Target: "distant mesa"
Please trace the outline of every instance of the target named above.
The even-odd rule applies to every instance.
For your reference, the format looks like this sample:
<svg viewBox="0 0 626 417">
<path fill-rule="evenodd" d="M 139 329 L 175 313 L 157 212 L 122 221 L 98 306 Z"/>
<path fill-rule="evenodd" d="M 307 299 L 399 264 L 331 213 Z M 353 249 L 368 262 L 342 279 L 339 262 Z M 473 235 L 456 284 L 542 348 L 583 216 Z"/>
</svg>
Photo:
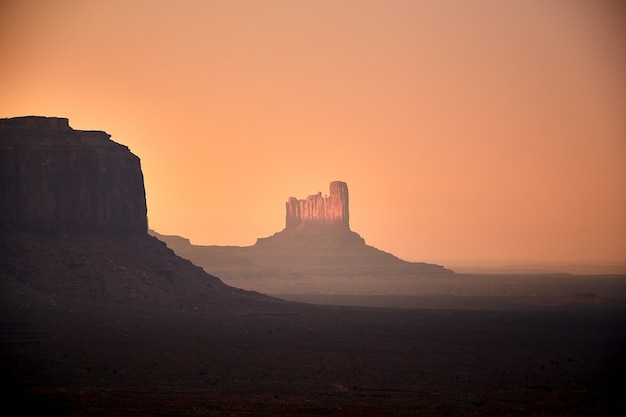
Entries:
<svg viewBox="0 0 626 417">
<path fill-rule="evenodd" d="M 147 233 L 147 214 L 143 178 L 139 158 L 131 153 L 127 147 L 110 140 L 110 135 L 102 131 L 84 131 L 71 129 L 67 118 L 28 116 L 0 119 L 0 224 L 9 224 L 33 231 L 52 234 L 70 232 L 104 232 L 120 234 Z"/>
</svg>

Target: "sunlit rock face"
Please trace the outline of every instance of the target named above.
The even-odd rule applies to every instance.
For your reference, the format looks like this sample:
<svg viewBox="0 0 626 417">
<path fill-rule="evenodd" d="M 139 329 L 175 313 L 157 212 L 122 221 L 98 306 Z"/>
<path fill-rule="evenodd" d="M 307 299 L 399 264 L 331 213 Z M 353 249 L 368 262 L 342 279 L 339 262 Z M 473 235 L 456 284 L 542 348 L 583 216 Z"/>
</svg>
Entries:
<svg viewBox="0 0 626 417">
<path fill-rule="evenodd" d="M 330 183 L 330 195 L 324 197 L 321 192 L 299 200 L 294 197 L 290 197 L 286 203 L 286 229 L 299 229 L 311 227 L 329 226 L 342 229 L 349 230 L 349 203 L 348 188 L 346 182 L 335 181 Z"/>
<path fill-rule="evenodd" d="M 321 192 L 299 200 L 291 196 L 286 203 L 286 228 L 266 238 L 258 238 L 255 247 L 289 248 L 332 250 L 341 247 L 360 247 L 365 245 L 364 239 L 356 233 L 350 230 L 349 223 L 349 204 L 348 187 L 346 183 L 341 181 L 330 182 L 330 195 L 322 196 Z"/>
<path fill-rule="evenodd" d="M 12 225 L 34 231 L 46 233 L 81 232 L 101 232 L 123 234 L 147 233 L 147 212 L 143 179 L 139 158 L 130 152 L 127 147 L 110 140 L 110 135 L 101 131 L 82 131 L 71 129 L 67 118 L 55 118 L 28 116 L 0 120 L 0 225 Z"/>
</svg>

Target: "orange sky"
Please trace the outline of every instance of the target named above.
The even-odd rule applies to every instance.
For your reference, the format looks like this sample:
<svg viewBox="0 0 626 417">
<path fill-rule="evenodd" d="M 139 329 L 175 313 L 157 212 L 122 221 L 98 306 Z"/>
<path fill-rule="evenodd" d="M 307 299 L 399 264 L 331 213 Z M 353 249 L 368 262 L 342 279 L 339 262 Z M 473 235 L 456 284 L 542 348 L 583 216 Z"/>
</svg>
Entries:
<svg viewBox="0 0 626 417">
<path fill-rule="evenodd" d="M 330 180 L 346 180 L 351 193 L 351 226 L 370 244 L 406 259 L 449 263 L 496 262 L 626 262 L 626 15 L 616 1 L 442 1 L 59 1 L 0 1 L 0 117 L 35 115 L 68 117 L 73 128 L 105 130 L 141 158 L 146 186 L 150 226 L 161 233 L 187 236 L 196 244 L 247 245 L 284 228 L 284 203 L 289 196 L 302 198 L 320 191 L 327 194 Z"/>
</svg>

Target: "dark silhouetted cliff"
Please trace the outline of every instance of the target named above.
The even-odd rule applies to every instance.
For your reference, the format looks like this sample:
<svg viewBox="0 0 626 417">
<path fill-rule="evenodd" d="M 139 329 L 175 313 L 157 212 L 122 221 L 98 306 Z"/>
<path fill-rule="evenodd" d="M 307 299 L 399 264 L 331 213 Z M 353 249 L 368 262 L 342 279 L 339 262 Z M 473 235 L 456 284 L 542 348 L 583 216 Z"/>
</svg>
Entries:
<svg viewBox="0 0 626 417">
<path fill-rule="evenodd" d="M 101 131 L 81 131 L 72 129 L 66 118 L 39 117 L 30 116 L 0 120 L 0 217 L 0 224 L 11 225 L 37 232 L 52 233 L 77 232 L 138 233 L 145 234 L 147 229 L 145 192 L 139 158 L 132 154 L 127 147 L 110 140 L 110 135 Z"/>
<path fill-rule="evenodd" d="M 127 147 L 111 141 L 108 134 L 100 131 L 77 131 L 72 129 L 65 118 L 20 117 L 0 120 L 0 272 L 0 293 L 3 304 L 40 301 L 57 303 L 61 299 L 150 307 L 205 310 L 253 306 L 267 308 L 276 305 L 276 301 L 264 296 L 230 287 L 185 259 L 181 258 L 155 238 L 147 234 L 146 204 L 142 172 L 139 160 Z"/>
</svg>

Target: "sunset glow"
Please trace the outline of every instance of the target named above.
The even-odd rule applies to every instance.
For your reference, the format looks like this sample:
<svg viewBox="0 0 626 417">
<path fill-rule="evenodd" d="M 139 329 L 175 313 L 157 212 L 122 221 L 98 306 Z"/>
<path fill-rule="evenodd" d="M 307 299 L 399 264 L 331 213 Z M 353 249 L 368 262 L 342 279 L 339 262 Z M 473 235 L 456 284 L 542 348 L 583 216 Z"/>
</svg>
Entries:
<svg viewBox="0 0 626 417">
<path fill-rule="evenodd" d="M 369 244 L 408 260 L 454 264 L 530 262 L 626 263 L 626 12 L 613 1 L 245 1 L 0 1 L 0 50 L 2 54 L 0 117 L 31 115 L 67 117 L 74 129 L 103 129 L 141 158 L 146 188 L 150 227 L 161 233 L 185 236 L 198 245 L 249 245 L 284 228 L 286 198 L 327 192 L 330 181 L 346 181 L 350 190 L 350 226 Z"/>
</svg>

